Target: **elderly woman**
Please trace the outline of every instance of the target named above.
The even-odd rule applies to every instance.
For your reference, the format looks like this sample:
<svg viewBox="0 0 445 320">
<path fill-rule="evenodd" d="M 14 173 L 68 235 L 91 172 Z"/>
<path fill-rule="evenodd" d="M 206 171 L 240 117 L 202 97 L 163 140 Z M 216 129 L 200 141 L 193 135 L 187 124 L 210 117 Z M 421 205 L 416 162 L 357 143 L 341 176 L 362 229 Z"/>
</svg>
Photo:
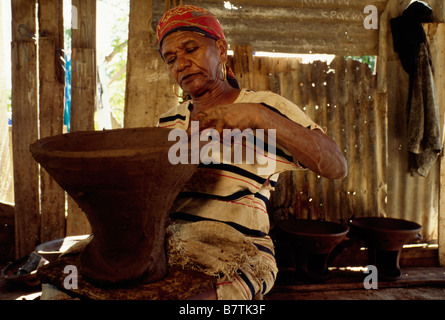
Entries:
<svg viewBox="0 0 445 320">
<path fill-rule="evenodd" d="M 277 274 L 273 243 L 269 235 L 269 218 L 266 205 L 280 172 L 286 170 L 309 169 L 327 178 L 343 178 L 346 174 L 347 168 L 346 161 L 335 142 L 325 135 L 322 130 L 293 103 L 272 92 L 256 92 L 240 88 L 232 72 L 227 66 L 227 43 L 220 25 L 214 15 L 204 9 L 188 5 L 176 7 L 165 13 L 159 23 L 157 30 L 160 52 L 170 74 L 191 99 L 173 108 L 159 119 L 159 126 L 189 130 L 191 121 L 199 120 L 199 130 L 213 128 L 220 133 L 225 129 L 262 129 L 266 132 L 276 132 L 276 142 L 275 171 L 259 175 L 258 163 L 218 163 L 200 164 L 197 171 L 175 202 L 170 215 L 173 222 L 167 229 L 167 248 L 169 264 L 199 271 L 216 277 L 216 288 L 195 298 L 214 299 L 259 299 L 272 288 Z"/>
</svg>

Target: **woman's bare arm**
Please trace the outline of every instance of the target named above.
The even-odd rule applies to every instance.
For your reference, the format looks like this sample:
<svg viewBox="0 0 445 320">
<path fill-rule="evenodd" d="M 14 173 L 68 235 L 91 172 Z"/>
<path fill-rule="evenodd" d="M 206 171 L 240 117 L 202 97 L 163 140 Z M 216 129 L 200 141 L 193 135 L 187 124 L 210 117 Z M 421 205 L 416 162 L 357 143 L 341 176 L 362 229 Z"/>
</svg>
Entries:
<svg viewBox="0 0 445 320">
<path fill-rule="evenodd" d="M 217 106 L 207 111 L 198 113 L 192 117 L 192 120 L 199 120 L 200 130 L 213 127 L 220 133 L 225 129 L 237 129 L 244 130 L 248 128 L 253 129 L 276 130 L 276 142 L 290 152 L 296 161 L 312 171 L 327 178 L 336 179 L 345 177 L 347 173 L 347 164 L 346 160 L 335 141 L 330 138 L 318 129 L 312 130 L 302 126 L 260 104 L 252 103 L 241 103 Z"/>
</svg>

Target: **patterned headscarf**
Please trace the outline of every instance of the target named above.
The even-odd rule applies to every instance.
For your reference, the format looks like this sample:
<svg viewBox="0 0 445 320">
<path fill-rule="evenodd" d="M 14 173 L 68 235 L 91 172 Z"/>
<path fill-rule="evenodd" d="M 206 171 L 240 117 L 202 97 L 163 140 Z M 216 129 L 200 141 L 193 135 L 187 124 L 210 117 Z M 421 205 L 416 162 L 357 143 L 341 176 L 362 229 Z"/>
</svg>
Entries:
<svg viewBox="0 0 445 320">
<path fill-rule="evenodd" d="M 175 7 L 166 12 L 160 20 L 157 27 L 157 37 L 160 50 L 162 46 L 162 42 L 167 35 L 177 31 L 192 31 L 216 40 L 220 39 L 224 39 L 224 34 L 220 24 L 216 17 L 212 13 L 205 9 L 190 5 L 181 5 L 176 7 Z M 228 66 L 226 67 L 227 73 L 227 79 L 230 85 L 235 88 L 240 88 L 233 72 Z"/>
</svg>

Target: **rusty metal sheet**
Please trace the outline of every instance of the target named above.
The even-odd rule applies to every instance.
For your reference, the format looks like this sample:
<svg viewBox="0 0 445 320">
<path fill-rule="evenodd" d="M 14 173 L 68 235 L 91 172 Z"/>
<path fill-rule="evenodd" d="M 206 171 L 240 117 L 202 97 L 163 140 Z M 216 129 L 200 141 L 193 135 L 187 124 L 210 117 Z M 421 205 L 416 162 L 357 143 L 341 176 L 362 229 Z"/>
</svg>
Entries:
<svg viewBox="0 0 445 320">
<path fill-rule="evenodd" d="M 189 0 L 182 3 L 197 5 L 209 9 L 219 20 L 222 26 L 229 44 L 250 44 L 255 51 L 261 51 L 295 53 L 328 53 L 342 55 L 376 55 L 378 51 L 378 29 L 365 29 L 364 20 L 370 14 L 364 12 L 365 7 L 370 5 L 376 7 L 379 16 L 384 10 L 388 0 L 283 0 L 268 1 L 248 0 L 221 1 L 217 0 Z M 153 28 L 157 24 L 165 9 L 163 1 L 154 1 L 153 6 Z"/>
</svg>

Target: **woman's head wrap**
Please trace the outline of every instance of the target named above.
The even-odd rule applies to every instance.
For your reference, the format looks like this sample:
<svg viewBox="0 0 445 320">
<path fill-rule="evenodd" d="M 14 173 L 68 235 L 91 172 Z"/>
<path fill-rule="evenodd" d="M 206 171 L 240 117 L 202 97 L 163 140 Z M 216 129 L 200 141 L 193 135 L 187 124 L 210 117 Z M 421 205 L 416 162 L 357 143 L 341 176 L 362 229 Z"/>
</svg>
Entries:
<svg viewBox="0 0 445 320">
<path fill-rule="evenodd" d="M 157 35 L 159 47 L 161 49 L 164 38 L 171 33 L 178 31 L 192 31 L 216 40 L 220 39 L 224 39 L 224 33 L 217 19 L 212 13 L 205 9 L 190 5 L 181 5 L 171 9 L 165 13 L 159 22 L 157 28 Z M 227 69 L 227 79 L 232 87 L 239 88 L 237 81 L 233 72 L 228 66 Z"/>
</svg>

